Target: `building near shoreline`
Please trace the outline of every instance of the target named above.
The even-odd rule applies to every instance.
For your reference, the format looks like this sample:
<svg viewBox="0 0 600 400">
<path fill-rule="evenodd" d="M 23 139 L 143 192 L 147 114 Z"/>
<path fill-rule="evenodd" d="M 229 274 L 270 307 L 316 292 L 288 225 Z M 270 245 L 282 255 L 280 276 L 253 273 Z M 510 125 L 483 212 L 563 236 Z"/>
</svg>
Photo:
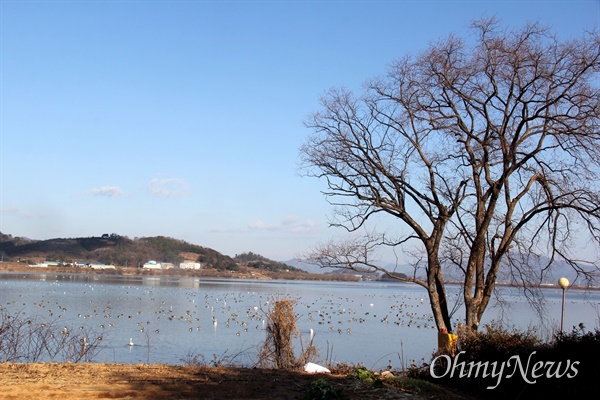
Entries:
<svg viewBox="0 0 600 400">
<path fill-rule="evenodd" d="M 197 262 L 186 261 L 181 263 L 180 262 L 179 268 L 184 269 L 193 269 L 200 270 L 201 268 L 201 263 Z"/>
<path fill-rule="evenodd" d="M 151 260 L 149 261 L 143 265 L 143 268 L 148 269 L 162 269 L 162 265 L 153 260 Z"/>
<path fill-rule="evenodd" d="M 115 269 L 117 268 L 113 265 L 108 265 L 100 263 L 90 263 L 89 266 L 90 268 L 99 270 L 102 269 Z"/>
</svg>

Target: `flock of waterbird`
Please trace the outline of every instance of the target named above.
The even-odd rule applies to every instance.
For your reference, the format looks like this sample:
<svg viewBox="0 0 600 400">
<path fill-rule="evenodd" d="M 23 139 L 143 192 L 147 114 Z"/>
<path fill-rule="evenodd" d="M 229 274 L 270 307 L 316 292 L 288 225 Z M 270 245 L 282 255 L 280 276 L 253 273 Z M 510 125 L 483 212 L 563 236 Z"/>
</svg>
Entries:
<svg viewBox="0 0 600 400">
<path fill-rule="evenodd" d="M 180 337 L 174 341 L 185 342 L 184 334 L 201 333 L 205 338 L 208 332 L 212 337 L 239 336 L 251 337 L 257 343 L 265 338 L 264 330 L 271 304 L 279 299 L 287 298 L 295 301 L 296 322 L 301 333 L 307 334 L 312 339 L 321 336 L 335 341 L 334 335 L 350 335 L 368 325 L 372 331 L 374 323 L 397 326 L 399 336 L 404 329 L 434 329 L 435 325 L 421 296 L 415 296 L 414 292 L 405 293 L 400 289 L 386 292 L 378 296 L 375 292 L 361 298 L 325 290 L 318 295 L 303 296 L 300 285 L 294 293 L 272 291 L 267 286 L 265 291 L 226 291 L 217 286 L 192 288 L 134 285 L 120 285 L 100 283 L 76 283 L 78 290 L 74 290 L 73 283 L 55 280 L 41 289 L 32 286 L 30 293 L 21 291 L 10 302 L 0 296 L 0 307 L 15 309 L 21 308 L 54 321 L 64 322 L 63 330 L 91 328 L 115 348 L 119 346 L 116 340 L 132 349 L 140 343 L 149 343 L 150 334 L 156 343 L 160 337 L 171 338 Z M 25 299 L 34 299 L 30 308 Z"/>
</svg>

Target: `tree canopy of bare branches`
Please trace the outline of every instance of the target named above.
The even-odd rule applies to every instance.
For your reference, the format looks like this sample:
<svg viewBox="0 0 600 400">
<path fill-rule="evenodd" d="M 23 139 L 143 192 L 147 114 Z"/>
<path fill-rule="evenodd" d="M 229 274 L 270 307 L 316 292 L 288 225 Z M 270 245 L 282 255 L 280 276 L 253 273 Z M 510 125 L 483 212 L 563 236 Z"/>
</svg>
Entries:
<svg viewBox="0 0 600 400">
<path fill-rule="evenodd" d="M 323 96 L 321 109 L 305 121 L 312 132 L 300 151 L 305 174 L 326 179 L 328 200 L 336 207 L 334 224 L 358 233 L 372 216 L 383 213 L 394 218 L 406 234 L 393 238 L 372 232 L 350 242 L 332 242 L 317 246 L 309 258 L 323 266 L 383 269 L 368 260 L 376 246 L 397 246 L 412 240 L 423 248 L 424 278 L 415 276 L 403 279 L 426 287 L 437 329 L 452 332 L 443 275 L 449 265 L 461 272 L 466 326 L 476 330 L 491 298 L 501 268 L 524 280 L 532 273 L 530 259 L 543 254 L 551 260 L 565 260 L 580 272 L 590 273 L 581 264 L 598 265 L 569 251 L 574 241 L 588 240 L 590 246 L 598 246 L 600 239 L 600 89 L 600 37 L 596 31 L 571 40 L 558 40 L 549 30 L 534 23 L 512 31 L 503 30 L 497 20 L 479 20 L 471 25 L 473 35 L 463 39 L 452 35 L 433 44 L 416 56 L 405 57 L 393 63 L 386 76 L 370 80 L 359 97 L 343 89 L 332 89 Z"/>
</svg>

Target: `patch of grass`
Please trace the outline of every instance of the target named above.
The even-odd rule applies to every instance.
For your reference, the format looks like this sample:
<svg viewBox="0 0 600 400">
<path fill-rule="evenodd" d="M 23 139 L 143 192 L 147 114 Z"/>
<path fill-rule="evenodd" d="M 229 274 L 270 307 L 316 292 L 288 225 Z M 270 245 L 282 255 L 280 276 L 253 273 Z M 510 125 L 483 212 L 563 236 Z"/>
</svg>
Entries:
<svg viewBox="0 0 600 400">
<path fill-rule="evenodd" d="M 344 375 L 348 375 L 352 373 L 357 368 L 356 364 L 338 363 L 335 365 L 331 365 L 327 367 L 331 370 L 332 374 Z"/>
<path fill-rule="evenodd" d="M 421 394 L 429 396 L 430 395 L 439 395 L 444 394 L 446 390 L 437 385 L 430 382 L 424 380 L 407 377 L 393 377 L 386 379 L 386 384 L 395 388 L 403 390 L 408 392 Z"/>
<path fill-rule="evenodd" d="M 374 388 L 381 388 L 385 387 L 380 377 L 371 371 L 366 368 L 361 366 L 357 368 L 351 373 L 347 375 L 348 378 L 363 381 L 372 382 Z"/>
<path fill-rule="evenodd" d="M 236 358 L 243 353 L 239 353 L 236 355 L 227 355 L 228 350 L 224 350 L 226 351 L 220 356 L 213 353 L 212 360 L 207 359 L 203 354 L 192 352 L 188 352 L 185 357 L 179 359 L 184 366 L 197 367 L 211 367 L 215 368 L 220 367 L 237 367 L 238 365 L 234 362 Z"/>
<path fill-rule="evenodd" d="M 347 377 L 351 379 L 354 379 L 364 381 L 374 381 L 376 377 L 374 373 L 370 371 L 366 368 L 361 366 L 361 367 L 356 368 L 353 372 L 348 374 Z"/>
<path fill-rule="evenodd" d="M 320 378 L 313 381 L 307 388 L 305 394 L 305 400 L 343 400 L 347 399 L 347 397 L 342 390 L 337 389 L 328 382 L 323 378 Z"/>
</svg>

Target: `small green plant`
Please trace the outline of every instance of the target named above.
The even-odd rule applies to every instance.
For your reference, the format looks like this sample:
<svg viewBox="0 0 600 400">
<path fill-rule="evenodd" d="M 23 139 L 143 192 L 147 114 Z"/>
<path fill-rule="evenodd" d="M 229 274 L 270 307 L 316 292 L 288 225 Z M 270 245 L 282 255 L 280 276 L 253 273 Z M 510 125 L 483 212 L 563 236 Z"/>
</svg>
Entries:
<svg viewBox="0 0 600 400">
<path fill-rule="evenodd" d="M 310 384 L 307 388 L 305 395 L 305 400 L 343 400 L 347 399 L 347 397 L 342 390 L 334 388 L 332 385 L 323 378 L 319 378 L 310 383 Z"/>
<path fill-rule="evenodd" d="M 348 378 L 353 379 L 364 381 L 374 381 L 375 379 L 375 374 L 367 369 L 366 367 L 362 366 L 357 368 L 352 373 L 348 374 Z"/>
<path fill-rule="evenodd" d="M 374 388 L 381 388 L 385 386 L 380 377 L 371 371 L 369 371 L 366 367 L 362 366 L 357 368 L 356 368 L 354 372 L 348 374 L 348 378 L 353 379 L 370 382 L 372 382 Z"/>
</svg>

